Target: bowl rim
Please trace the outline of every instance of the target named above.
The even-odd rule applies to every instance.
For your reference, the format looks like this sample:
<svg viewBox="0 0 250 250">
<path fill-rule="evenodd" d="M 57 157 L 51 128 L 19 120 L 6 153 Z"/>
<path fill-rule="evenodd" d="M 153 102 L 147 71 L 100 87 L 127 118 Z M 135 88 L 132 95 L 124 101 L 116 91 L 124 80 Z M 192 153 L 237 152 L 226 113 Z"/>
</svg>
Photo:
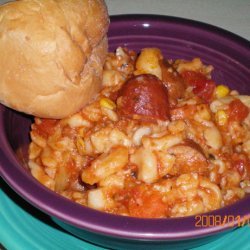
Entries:
<svg viewBox="0 0 250 250">
<path fill-rule="evenodd" d="M 195 227 L 195 216 L 191 216 L 180 218 L 158 219 L 144 219 L 121 216 L 105 213 L 77 204 L 59 195 L 45 187 L 37 181 L 26 171 L 20 167 L 20 164 L 14 155 L 11 146 L 10 146 L 4 133 L 0 133 L 0 172 L 2 177 L 17 193 L 36 207 L 50 215 L 78 228 L 104 235 L 121 238 L 139 240 L 155 240 L 160 241 L 165 240 L 172 241 L 196 238 L 212 235 L 232 228 L 238 225 L 238 220 L 229 221 L 222 225 L 210 227 Z M 212 25 L 188 19 L 182 18 L 158 15 L 139 15 L 132 14 L 126 15 L 111 16 L 111 24 L 118 25 L 125 22 L 131 22 L 140 25 L 143 21 L 152 22 L 163 22 L 172 23 L 189 27 L 194 27 L 201 30 L 215 34 L 221 37 L 222 36 L 241 47 L 243 47 L 250 52 L 250 42 L 242 37 L 220 28 Z M 250 219 L 250 210 L 248 207 L 250 204 L 250 195 L 232 205 L 207 213 L 201 215 L 204 216 L 227 216 L 227 214 L 241 217 L 248 216 Z M 4 118 L 3 114 L 6 109 L 4 106 L 0 106 L 0 131 L 4 131 Z"/>
<path fill-rule="evenodd" d="M 246 46 L 247 50 L 248 48 L 249 50 L 250 40 L 247 39 L 241 36 L 230 31 L 212 24 L 188 18 L 184 18 L 182 17 L 165 15 L 151 14 L 120 14 L 116 15 L 111 15 L 110 18 L 110 22 L 111 24 L 115 22 L 116 23 L 127 21 L 145 22 L 147 20 L 151 22 L 165 22 L 179 24 L 183 25 L 184 24 L 187 26 L 196 27 L 200 29 L 203 29 L 210 32 L 218 34 L 220 36 L 225 36 L 229 39 L 241 44 L 241 45 Z"/>
</svg>

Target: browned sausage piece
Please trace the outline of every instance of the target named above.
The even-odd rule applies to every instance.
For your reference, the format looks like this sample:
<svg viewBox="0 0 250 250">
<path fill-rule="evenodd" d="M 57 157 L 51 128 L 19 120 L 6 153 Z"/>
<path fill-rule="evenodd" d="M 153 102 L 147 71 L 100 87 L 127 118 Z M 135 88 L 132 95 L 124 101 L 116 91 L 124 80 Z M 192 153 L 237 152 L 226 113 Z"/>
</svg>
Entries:
<svg viewBox="0 0 250 250">
<path fill-rule="evenodd" d="M 174 175 L 178 175 L 181 173 L 189 173 L 193 172 L 196 173 L 203 174 L 207 173 L 208 169 L 208 163 L 206 158 L 201 148 L 198 144 L 193 141 L 189 140 L 188 139 L 185 143 L 176 145 L 168 149 L 168 152 L 176 157 L 176 160 L 174 165 L 173 168 L 169 174 Z"/>
<path fill-rule="evenodd" d="M 123 86 L 119 92 L 118 105 L 119 113 L 123 116 L 131 118 L 154 122 L 156 119 L 163 120 L 169 120 L 169 110 L 168 95 L 166 87 L 163 84 L 156 76 L 148 74 L 142 74 L 134 77 L 128 80 Z"/>
<path fill-rule="evenodd" d="M 181 76 L 176 72 L 170 71 L 171 67 L 167 62 L 163 61 L 162 61 L 161 65 L 162 75 L 162 80 L 163 82 L 166 86 L 168 90 L 168 94 L 170 107 L 172 107 L 176 105 L 177 104 L 177 100 L 183 97 L 185 90 L 186 87 L 184 82 Z"/>
</svg>

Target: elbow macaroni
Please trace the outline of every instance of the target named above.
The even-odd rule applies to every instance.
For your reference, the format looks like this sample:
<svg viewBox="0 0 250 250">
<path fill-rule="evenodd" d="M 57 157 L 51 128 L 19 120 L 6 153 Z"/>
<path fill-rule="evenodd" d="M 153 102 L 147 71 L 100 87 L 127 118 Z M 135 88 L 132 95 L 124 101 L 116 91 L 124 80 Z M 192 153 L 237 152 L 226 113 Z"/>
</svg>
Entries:
<svg viewBox="0 0 250 250">
<path fill-rule="evenodd" d="M 210 103 L 203 102 L 192 92 L 192 88 L 186 88 L 183 98 L 178 99 L 176 105 L 171 108 L 171 120 L 165 122 L 159 121 L 149 122 L 121 117 L 115 96 L 121 87 L 131 76 L 141 74 L 152 74 L 162 79 L 161 63 L 164 57 L 158 48 L 145 48 L 137 58 L 136 53 L 119 47 L 115 53 L 109 53 L 104 66 L 103 83 L 103 89 L 94 101 L 72 116 L 55 122 L 51 130 L 45 119 L 36 118 L 30 132 L 31 140 L 29 148 L 29 160 L 28 164 L 32 175 L 46 187 L 82 205 L 107 212 L 121 215 L 157 218 L 170 217 L 182 217 L 206 212 L 223 207 L 244 197 L 246 193 L 250 193 L 250 169 L 249 165 L 250 153 L 250 114 L 242 121 L 230 121 L 229 112 L 229 103 L 238 98 L 246 107 L 250 108 L 250 97 L 240 95 L 234 91 L 229 91 L 227 87 L 218 87 Z M 198 57 L 190 61 L 178 60 L 169 62 L 169 73 L 178 74 L 186 70 L 199 72 L 210 78 L 212 66 L 205 66 Z"/>
</svg>

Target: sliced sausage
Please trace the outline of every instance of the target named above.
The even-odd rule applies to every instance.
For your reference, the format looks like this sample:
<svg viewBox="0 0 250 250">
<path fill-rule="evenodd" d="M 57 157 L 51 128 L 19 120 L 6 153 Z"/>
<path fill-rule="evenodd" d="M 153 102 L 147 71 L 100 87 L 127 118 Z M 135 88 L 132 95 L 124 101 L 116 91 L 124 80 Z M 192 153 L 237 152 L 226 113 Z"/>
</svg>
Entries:
<svg viewBox="0 0 250 250">
<path fill-rule="evenodd" d="M 123 116 L 135 119 L 139 119 L 149 121 L 155 121 L 156 119 L 163 120 L 169 120 L 169 110 L 168 95 L 166 87 L 163 84 L 156 76 L 148 74 L 142 74 L 134 77 L 128 80 L 123 86 L 119 92 L 118 107 L 119 113 Z"/>
<path fill-rule="evenodd" d="M 191 140 L 187 140 L 185 143 L 176 145 L 168 149 L 168 152 L 176 157 L 176 160 L 174 165 L 170 173 L 168 174 L 175 175 L 194 172 L 196 173 L 203 174 L 207 173 L 208 169 L 208 163 L 206 158 L 201 148 L 198 144 Z"/>
<path fill-rule="evenodd" d="M 162 76 L 162 80 L 163 82 L 166 86 L 168 90 L 168 94 L 170 107 L 172 107 L 176 105 L 177 104 L 177 100 L 183 97 L 185 92 L 186 86 L 182 78 L 178 73 L 179 72 L 172 71 L 175 69 L 172 69 L 170 65 L 166 62 L 164 61 L 163 60 L 161 64 Z"/>
</svg>

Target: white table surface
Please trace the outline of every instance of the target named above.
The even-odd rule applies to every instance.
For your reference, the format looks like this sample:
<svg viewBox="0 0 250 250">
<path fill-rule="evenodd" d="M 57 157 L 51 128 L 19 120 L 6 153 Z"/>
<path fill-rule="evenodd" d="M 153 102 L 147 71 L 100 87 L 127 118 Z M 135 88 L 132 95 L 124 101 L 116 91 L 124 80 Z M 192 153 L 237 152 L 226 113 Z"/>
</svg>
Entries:
<svg viewBox="0 0 250 250">
<path fill-rule="evenodd" d="M 230 31 L 249 40 L 250 40 L 250 0 L 106 0 L 110 15 L 121 14 L 157 14 L 181 17 L 200 21 L 215 25 Z M 6 0 L 0 0 L 0 4 L 6 2 Z"/>
</svg>

